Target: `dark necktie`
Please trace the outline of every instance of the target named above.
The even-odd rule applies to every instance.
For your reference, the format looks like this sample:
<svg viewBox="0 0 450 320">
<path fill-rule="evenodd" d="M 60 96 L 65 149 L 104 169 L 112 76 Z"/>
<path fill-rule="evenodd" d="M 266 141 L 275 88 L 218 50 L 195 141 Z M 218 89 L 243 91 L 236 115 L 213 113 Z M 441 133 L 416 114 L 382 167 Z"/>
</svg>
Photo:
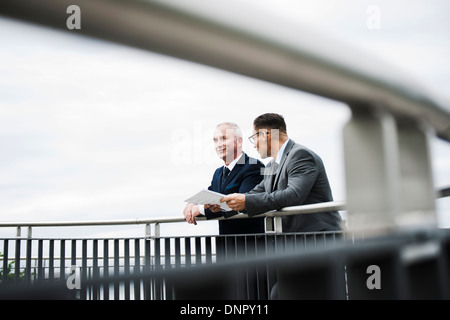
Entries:
<svg viewBox="0 0 450 320">
<path fill-rule="evenodd" d="M 230 172 L 230 170 L 226 167 L 224 165 L 222 176 L 222 180 L 221 184 L 222 188 L 223 188 L 225 181 L 228 176 Z"/>
</svg>

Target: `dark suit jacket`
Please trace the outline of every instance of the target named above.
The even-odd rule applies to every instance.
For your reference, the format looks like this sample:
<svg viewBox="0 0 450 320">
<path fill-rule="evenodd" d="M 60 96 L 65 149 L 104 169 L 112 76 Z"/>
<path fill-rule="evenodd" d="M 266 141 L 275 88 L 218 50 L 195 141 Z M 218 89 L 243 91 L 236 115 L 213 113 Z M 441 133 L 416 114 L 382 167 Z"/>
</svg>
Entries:
<svg viewBox="0 0 450 320">
<path fill-rule="evenodd" d="M 224 194 L 239 193 L 245 193 L 249 191 L 262 181 L 263 177 L 260 169 L 265 167 L 259 160 L 249 157 L 245 152 L 228 176 L 223 187 L 222 186 L 222 178 L 223 166 L 217 169 L 214 174 L 211 184 L 207 189 Z M 252 219 L 241 219 L 219 220 L 219 234 L 234 234 L 257 233 L 264 233 L 264 218 L 256 218 Z M 205 213 L 207 219 L 211 219 L 223 216 L 228 217 L 238 213 L 236 211 L 214 213 L 207 209 L 206 208 Z"/>
<path fill-rule="evenodd" d="M 322 161 L 320 157 L 312 151 L 305 147 L 289 140 L 275 175 L 267 175 L 267 173 L 274 164 L 274 161 L 267 165 L 264 180 L 246 195 L 246 209 L 249 216 L 252 216 L 272 210 L 278 210 L 284 207 L 333 201 L 331 190 L 325 169 Z M 282 222 L 283 232 L 299 232 L 322 231 L 341 230 L 341 217 L 337 211 L 331 212 L 295 215 L 289 216 L 282 216 Z"/>
</svg>

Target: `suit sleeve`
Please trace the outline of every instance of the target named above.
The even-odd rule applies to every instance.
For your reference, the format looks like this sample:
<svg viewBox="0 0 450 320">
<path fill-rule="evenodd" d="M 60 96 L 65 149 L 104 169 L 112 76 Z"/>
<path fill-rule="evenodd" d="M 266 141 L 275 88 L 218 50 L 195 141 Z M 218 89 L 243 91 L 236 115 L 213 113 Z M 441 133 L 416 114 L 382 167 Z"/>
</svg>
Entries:
<svg viewBox="0 0 450 320">
<path fill-rule="evenodd" d="M 248 169 L 239 188 L 239 193 L 245 193 L 250 191 L 255 188 L 254 187 L 260 183 L 263 177 L 261 173 L 261 168 L 265 166 L 261 163 L 259 162 L 256 164 L 250 164 Z"/>
<path fill-rule="evenodd" d="M 258 193 L 265 192 L 264 179 L 260 182 L 260 183 L 255 186 L 254 188 L 247 192 L 247 194 L 253 194 Z"/>
<path fill-rule="evenodd" d="M 208 209 L 205 209 L 205 216 L 207 220 L 218 218 L 223 216 L 223 214 L 224 213 L 220 212 L 215 213 Z M 213 189 L 214 179 L 216 179 L 218 169 L 217 169 L 213 176 L 211 183 L 211 184 L 208 188 L 208 190 L 214 191 Z"/>
<path fill-rule="evenodd" d="M 317 178 L 318 172 L 317 166 L 313 156 L 306 150 L 293 151 L 294 152 L 286 162 L 287 180 L 287 186 L 284 190 L 279 190 L 269 193 L 262 189 L 261 184 L 256 187 L 252 192 L 246 195 L 246 209 L 249 216 L 252 216 L 273 210 L 279 210 L 285 207 L 303 204 Z"/>
</svg>

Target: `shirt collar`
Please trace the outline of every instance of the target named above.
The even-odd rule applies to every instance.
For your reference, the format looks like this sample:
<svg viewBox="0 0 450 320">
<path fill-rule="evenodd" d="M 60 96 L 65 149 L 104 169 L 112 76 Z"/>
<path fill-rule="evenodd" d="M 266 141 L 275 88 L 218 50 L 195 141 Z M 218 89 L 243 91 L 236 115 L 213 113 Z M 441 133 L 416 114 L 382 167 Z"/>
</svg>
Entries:
<svg viewBox="0 0 450 320">
<path fill-rule="evenodd" d="M 239 156 L 234 159 L 228 166 L 224 166 L 227 167 L 230 171 L 231 172 L 235 166 L 242 157 L 243 155 L 243 151 Z"/>
<path fill-rule="evenodd" d="M 281 147 L 279 151 L 275 160 L 275 162 L 279 165 L 281 162 L 282 157 L 284 153 L 286 146 L 289 140 L 289 137 Z"/>
</svg>

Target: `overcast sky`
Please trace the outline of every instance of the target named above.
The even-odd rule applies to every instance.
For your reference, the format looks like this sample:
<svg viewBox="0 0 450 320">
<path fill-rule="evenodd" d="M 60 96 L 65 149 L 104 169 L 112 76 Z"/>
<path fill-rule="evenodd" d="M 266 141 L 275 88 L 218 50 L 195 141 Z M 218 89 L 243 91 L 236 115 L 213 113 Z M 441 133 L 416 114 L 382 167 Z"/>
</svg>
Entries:
<svg viewBox="0 0 450 320">
<path fill-rule="evenodd" d="M 267 112 L 276 112 L 285 115 L 290 138 L 316 151 L 323 159 L 327 169 L 335 200 L 345 200 L 342 146 L 342 128 L 351 115 L 348 108 L 341 103 L 207 67 L 148 52 L 5 19 L 0 19 L 0 214 L 1 221 L 119 219 L 182 215 L 185 199 L 209 185 L 214 170 L 222 164 L 214 152 L 211 136 L 216 124 L 225 121 L 238 122 L 246 136 L 250 135 L 252 121 L 258 115 Z M 417 1 L 320 1 L 246 0 L 250 4 L 294 22 L 299 21 L 346 41 L 405 70 L 435 94 L 447 100 L 450 80 L 450 22 L 448 15 L 450 4 L 447 0 Z M 433 138 L 432 147 L 436 187 L 450 185 L 450 146 Z M 217 222 L 196 226 L 184 225 L 183 233 L 217 233 Z M 450 226 L 450 206 L 448 200 L 439 200 L 438 207 L 440 225 Z M 367 22 L 374 9 L 381 14 L 376 29 Z M 244 151 L 257 158 L 257 153 L 245 138 Z M 0 236 L 7 232 L 0 229 Z"/>
</svg>

